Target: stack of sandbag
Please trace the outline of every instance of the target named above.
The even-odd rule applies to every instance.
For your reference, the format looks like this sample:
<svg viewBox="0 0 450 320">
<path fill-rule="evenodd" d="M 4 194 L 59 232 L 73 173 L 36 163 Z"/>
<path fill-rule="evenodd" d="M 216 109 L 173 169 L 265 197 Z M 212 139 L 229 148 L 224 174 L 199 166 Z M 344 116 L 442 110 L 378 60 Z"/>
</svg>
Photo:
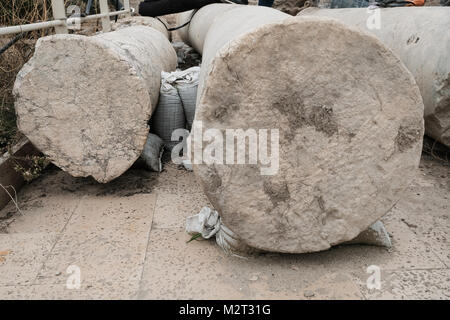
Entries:
<svg viewBox="0 0 450 320">
<path fill-rule="evenodd" d="M 180 129 L 185 129 L 190 130 L 194 119 L 199 73 L 201 68 L 197 67 L 193 67 L 183 71 L 179 70 L 172 72 L 162 72 L 162 80 L 158 105 L 150 121 L 150 131 L 143 151 L 141 156 L 150 170 L 160 172 L 162 171 L 162 157 L 164 150 L 171 151 L 179 141 L 172 141 L 172 135 L 175 130 Z"/>
<path fill-rule="evenodd" d="M 150 122 L 150 129 L 152 133 L 160 137 L 163 141 L 166 148 L 170 151 L 179 141 L 172 141 L 172 134 L 175 129 L 186 129 L 190 130 L 195 114 L 195 108 L 200 67 L 193 67 L 183 71 L 179 70 L 172 72 L 162 72 L 162 81 L 159 102 Z"/>
<path fill-rule="evenodd" d="M 178 78 L 175 83 L 180 98 L 182 103 L 185 116 L 186 120 L 186 129 L 191 130 L 195 115 L 195 110 L 200 69 L 199 67 L 192 67 L 180 73 Z"/>
</svg>

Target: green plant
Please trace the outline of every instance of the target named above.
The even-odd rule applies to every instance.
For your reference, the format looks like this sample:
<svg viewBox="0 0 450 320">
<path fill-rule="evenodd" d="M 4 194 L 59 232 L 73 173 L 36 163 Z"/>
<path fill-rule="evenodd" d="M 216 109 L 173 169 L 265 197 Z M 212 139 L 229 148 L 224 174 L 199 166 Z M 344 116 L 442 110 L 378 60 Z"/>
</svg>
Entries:
<svg viewBox="0 0 450 320">
<path fill-rule="evenodd" d="M 25 180 L 25 181 L 30 182 L 40 176 L 42 172 L 50 163 L 49 159 L 44 156 L 28 156 L 24 157 L 11 157 L 16 162 L 14 167 L 15 171 L 21 174 Z"/>
<path fill-rule="evenodd" d="M 192 238 L 185 243 L 189 243 L 200 238 L 201 238 L 202 235 L 199 233 L 195 234 L 191 237 Z"/>
</svg>

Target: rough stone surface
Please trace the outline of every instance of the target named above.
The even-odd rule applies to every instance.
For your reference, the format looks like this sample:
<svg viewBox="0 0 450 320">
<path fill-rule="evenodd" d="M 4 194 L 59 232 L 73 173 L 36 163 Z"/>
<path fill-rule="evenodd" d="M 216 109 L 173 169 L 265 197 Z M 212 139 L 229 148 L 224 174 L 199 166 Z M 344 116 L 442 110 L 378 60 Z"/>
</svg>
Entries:
<svg viewBox="0 0 450 320">
<path fill-rule="evenodd" d="M 203 50 L 203 75 L 195 120 L 202 121 L 204 129 L 216 128 L 224 133 L 225 129 L 278 129 L 280 133 L 279 173 L 272 176 L 261 176 L 260 165 L 239 165 L 199 164 L 194 166 L 194 170 L 214 208 L 221 214 L 224 224 L 249 245 L 262 250 L 295 253 L 319 251 L 354 238 L 391 209 L 409 183 L 419 163 L 423 131 L 423 103 L 413 78 L 396 56 L 376 39 L 331 20 L 316 18 L 280 18 L 258 7 L 230 10 L 216 18 L 207 34 Z"/>
<path fill-rule="evenodd" d="M 277 9 L 281 11 L 294 16 L 298 14 L 304 6 L 306 0 L 275 0 L 273 6 L 273 8 Z"/>
<path fill-rule="evenodd" d="M 71 35 L 58 35 L 42 38 L 38 41 L 34 57 L 27 63 L 17 76 L 14 91 L 16 98 L 16 110 L 19 128 L 37 148 L 47 155 L 55 164 L 72 175 L 78 177 L 93 176 L 97 181 L 105 183 L 119 176 L 128 169 L 141 154 L 149 131 L 148 121 L 158 101 L 161 70 L 170 71 L 176 68 L 177 57 L 173 48 L 163 34 L 153 28 L 136 26 L 90 37 Z"/>
<path fill-rule="evenodd" d="M 307 0 L 275 0 L 273 5 L 273 9 L 274 8 L 288 14 L 295 16 L 304 6 L 304 5 Z M 249 0 L 249 5 L 258 5 L 258 0 Z M 309 2 L 313 2 L 315 1 L 311 1 Z"/>
<path fill-rule="evenodd" d="M 422 95 L 425 108 L 425 128 L 428 135 L 450 147 L 450 59 L 448 58 L 450 49 L 450 7 L 424 7 L 420 8 L 393 8 L 381 9 L 379 20 L 381 24 L 379 29 L 375 28 L 368 30 L 367 23 L 370 15 L 365 8 L 361 9 L 319 9 L 313 8 L 302 11 L 300 15 L 309 15 L 333 18 L 364 31 L 372 33 L 377 37 L 399 57 L 414 76 Z"/>
<path fill-rule="evenodd" d="M 165 26 L 168 23 L 163 19 L 159 20 L 151 17 L 134 16 L 129 18 L 119 19 L 117 23 L 112 24 L 111 30 L 113 31 L 132 26 L 145 26 L 153 28 L 161 32 L 167 39 L 171 38 L 169 32 Z"/>
</svg>

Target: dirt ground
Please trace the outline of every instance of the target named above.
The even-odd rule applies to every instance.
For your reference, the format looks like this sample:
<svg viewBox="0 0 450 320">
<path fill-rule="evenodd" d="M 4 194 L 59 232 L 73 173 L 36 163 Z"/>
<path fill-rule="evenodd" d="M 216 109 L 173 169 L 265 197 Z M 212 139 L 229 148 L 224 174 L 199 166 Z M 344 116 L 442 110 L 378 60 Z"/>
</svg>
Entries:
<svg viewBox="0 0 450 320">
<path fill-rule="evenodd" d="M 391 249 L 359 245 L 341 245 L 326 251 L 312 254 L 292 255 L 268 253 L 246 258 L 227 256 L 212 240 L 187 242 L 190 238 L 184 231 L 185 218 L 197 212 L 208 203 L 192 174 L 169 163 L 161 174 L 134 169 L 108 185 L 100 185 L 90 179 L 76 179 L 54 167 L 49 169 L 46 174 L 23 189 L 19 194 L 20 214 L 11 202 L 0 214 L 0 299 L 108 299 L 171 299 L 175 298 L 214 299 L 444 299 L 450 298 L 450 247 L 448 238 L 450 233 L 450 164 L 424 156 L 414 181 L 406 191 L 403 198 L 383 220 L 394 242 Z M 381 269 L 381 289 L 368 289 L 366 282 L 371 275 L 366 270 L 371 264 Z M 80 271 L 80 289 L 73 285 L 74 269 Z"/>
</svg>

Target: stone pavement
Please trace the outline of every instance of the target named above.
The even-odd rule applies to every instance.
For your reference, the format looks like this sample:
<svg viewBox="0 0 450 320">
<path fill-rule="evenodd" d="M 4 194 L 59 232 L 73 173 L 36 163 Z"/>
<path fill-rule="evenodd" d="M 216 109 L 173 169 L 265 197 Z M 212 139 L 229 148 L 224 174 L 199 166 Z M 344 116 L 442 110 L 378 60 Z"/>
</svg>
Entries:
<svg viewBox="0 0 450 320">
<path fill-rule="evenodd" d="M 323 252 L 299 255 L 274 254 L 270 253 L 244 258 L 226 255 L 213 241 L 194 241 L 187 243 L 190 238 L 184 231 L 185 218 L 209 203 L 196 183 L 194 175 L 168 163 L 161 174 L 134 169 L 108 185 L 101 185 L 90 179 L 76 179 L 55 168 L 49 169 L 46 174 L 23 189 L 19 194 L 20 214 L 11 203 L 0 214 L 0 299 L 259 299 L 450 299 L 450 221 L 450 165 L 425 157 L 415 180 L 405 193 L 404 197 L 383 220 L 393 239 L 393 247 L 389 249 L 358 245 L 342 245 Z M 369 265 L 377 265 L 381 271 L 381 289 L 368 289 L 366 283 L 370 275 L 366 270 Z M 74 285 L 78 270 L 80 274 L 80 288 Z"/>
</svg>

